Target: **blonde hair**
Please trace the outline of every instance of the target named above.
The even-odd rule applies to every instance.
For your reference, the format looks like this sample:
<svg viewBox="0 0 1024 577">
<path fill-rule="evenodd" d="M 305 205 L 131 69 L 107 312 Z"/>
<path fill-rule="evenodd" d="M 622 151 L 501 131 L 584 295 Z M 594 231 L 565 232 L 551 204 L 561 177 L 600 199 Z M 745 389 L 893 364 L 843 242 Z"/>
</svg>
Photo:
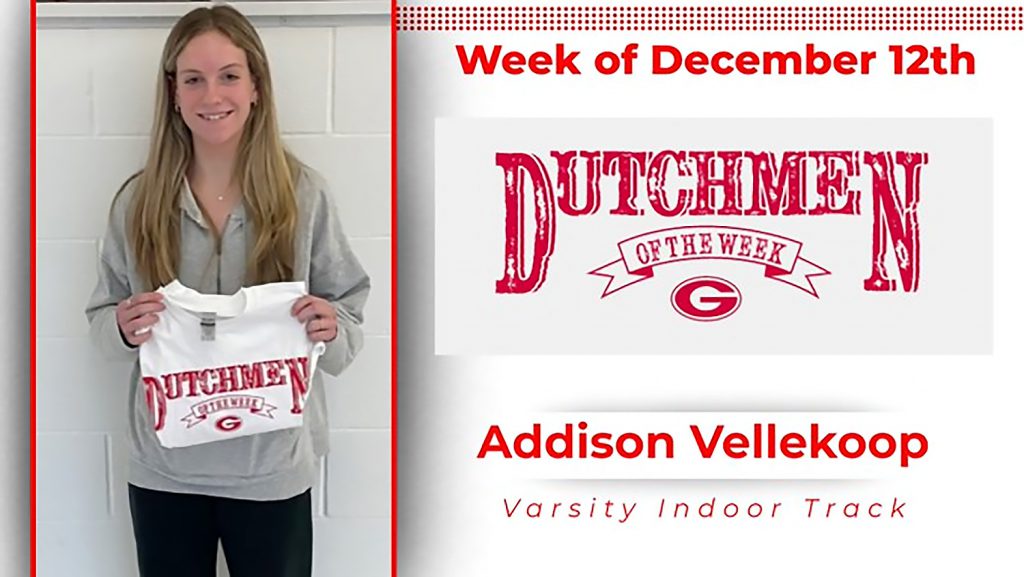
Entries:
<svg viewBox="0 0 1024 577">
<path fill-rule="evenodd" d="M 292 279 L 294 260 L 294 241 L 297 216 L 295 189 L 301 165 L 283 146 L 277 124 L 269 66 L 264 48 L 256 31 L 244 16 L 229 6 L 218 5 L 211 8 L 198 8 L 183 16 L 171 30 L 163 49 L 148 156 L 143 170 L 128 181 L 136 180 L 134 197 L 128 211 L 127 231 L 140 277 L 153 289 L 176 279 L 180 257 L 180 234 L 179 201 L 187 171 L 193 159 L 192 133 L 174 109 L 177 58 L 188 43 L 198 35 L 212 31 L 220 33 L 245 52 L 259 99 L 246 121 L 236 158 L 234 178 L 241 188 L 243 201 L 255 232 L 247 263 L 246 282 L 251 285 Z"/>
</svg>

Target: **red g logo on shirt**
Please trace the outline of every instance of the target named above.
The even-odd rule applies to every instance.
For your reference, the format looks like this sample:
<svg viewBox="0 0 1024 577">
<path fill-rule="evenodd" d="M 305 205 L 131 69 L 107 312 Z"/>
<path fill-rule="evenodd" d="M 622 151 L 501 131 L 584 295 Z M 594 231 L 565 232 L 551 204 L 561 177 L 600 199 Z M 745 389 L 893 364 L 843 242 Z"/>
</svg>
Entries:
<svg viewBox="0 0 1024 577">
<path fill-rule="evenodd" d="M 705 322 L 721 320 L 733 314 L 739 307 L 742 299 L 740 292 L 733 283 L 717 277 L 703 276 L 689 279 L 676 286 L 671 295 L 671 302 L 675 310 L 680 314 L 693 320 Z"/>
<path fill-rule="evenodd" d="M 215 427 L 219 430 L 225 432 L 230 432 L 236 430 L 242 426 L 242 419 L 236 416 L 229 415 L 221 418 L 215 422 Z"/>
</svg>

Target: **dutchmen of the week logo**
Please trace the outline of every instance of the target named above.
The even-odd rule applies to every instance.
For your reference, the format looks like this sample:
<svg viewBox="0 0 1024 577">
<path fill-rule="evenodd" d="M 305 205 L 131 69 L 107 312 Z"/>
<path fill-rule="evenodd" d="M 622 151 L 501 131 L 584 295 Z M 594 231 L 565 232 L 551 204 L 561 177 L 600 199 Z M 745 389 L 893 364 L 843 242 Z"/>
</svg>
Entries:
<svg viewBox="0 0 1024 577">
<path fill-rule="evenodd" d="M 682 317 L 705 322 L 728 318 L 738 311 L 742 300 L 740 289 L 728 279 L 702 274 L 701 263 L 722 259 L 760 268 L 766 281 L 785 283 L 813 298 L 822 298 L 817 283 L 827 287 L 828 265 L 813 254 L 827 251 L 827 247 L 806 246 L 802 240 L 779 229 L 785 218 L 872 218 L 871 250 L 864 255 L 863 291 L 916 293 L 920 277 L 918 205 L 922 169 L 928 164 L 928 153 L 913 151 L 859 150 L 829 150 L 605 151 L 569 150 L 551 152 L 553 173 L 538 155 L 525 152 L 498 152 L 494 162 L 504 171 L 505 225 L 504 273 L 494 286 L 498 294 L 525 294 L 543 290 L 556 245 L 557 221 L 561 218 L 582 218 L 604 213 L 618 217 L 658 217 L 665 225 L 641 230 L 627 239 L 609 239 L 610 260 L 588 272 L 603 282 L 602 299 L 650 278 L 663 266 L 680 263 L 690 273 L 683 276 L 667 300 Z M 735 226 L 736 217 L 750 217 L 750 226 Z M 871 199 L 862 199 L 862 188 Z"/>
<path fill-rule="evenodd" d="M 274 419 L 278 406 L 269 403 L 266 393 L 272 388 L 283 387 L 290 390 L 291 402 L 290 413 L 297 415 L 302 414 L 310 380 L 309 357 L 295 357 L 165 374 L 158 377 L 142 376 L 147 404 L 153 415 L 154 431 L 162 431 L 167 424 L 168 404 L 173 403 L 187 403 L 188 411 L 180 421 L 189 429 L 209 420 L 217 431 L 230 433 L 242 427 L 246 416 Z"/>
</svg>

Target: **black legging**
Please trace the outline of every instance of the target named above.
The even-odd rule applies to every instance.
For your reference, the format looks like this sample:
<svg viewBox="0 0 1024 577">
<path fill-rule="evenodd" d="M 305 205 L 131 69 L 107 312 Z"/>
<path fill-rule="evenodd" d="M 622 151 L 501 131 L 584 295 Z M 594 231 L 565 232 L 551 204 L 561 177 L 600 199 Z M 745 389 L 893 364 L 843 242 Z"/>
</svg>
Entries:
<svg viewBox="0 0 1024 577">
<path fill-rule="evenodd" d="M 310 577 L 312 570 L 312 527 L 310 490 L 290 499 L 275 501 L 254 501 L 156 491 L 129 485 L 129 498 L 138 558 L 140 577 L 216 577 L 217 544 L 220 539 L 231 577 Z"/>
</svg>

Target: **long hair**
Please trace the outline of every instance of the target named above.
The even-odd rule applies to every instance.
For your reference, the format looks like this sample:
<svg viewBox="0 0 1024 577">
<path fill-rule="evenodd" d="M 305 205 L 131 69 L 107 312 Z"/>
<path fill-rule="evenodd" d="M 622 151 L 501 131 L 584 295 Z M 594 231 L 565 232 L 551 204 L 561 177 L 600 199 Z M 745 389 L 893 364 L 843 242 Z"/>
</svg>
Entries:
<svg viewBox="0 0 1024 577">
<path fill-rule="evenodd" d="M 253 106 L 242 133 L 236 160 L 234 178 L 240 186 L 244 203 L 255 234 L 247 262 L 246 283 L 251 284 L 292 280 L 294 261 L 294 241 L 297 218 L 296 185 L 301 165 L 284 147 L 278 130 L 269 65 L 263 45 L 256 31 L 244 16 L 229 6 L 218 5 L 211 8 L 198 8 L 185 15 L 175 24 L 165 43 L 161 59 L 153 124 L 145 168 L 135 176 L 135 192 L 128 213 L 128 239 L 134 253 L 140 277 L 153 289 L 176 279 L 180 257 L 180 231 L 179 204 L 182 187 L 194 154 L 191 132 L 174 108 L 177 58 L 195 36 L 210 31 L 220 32 L 244 52 L 259 98 L 258 104 Z"/>
</svg>

